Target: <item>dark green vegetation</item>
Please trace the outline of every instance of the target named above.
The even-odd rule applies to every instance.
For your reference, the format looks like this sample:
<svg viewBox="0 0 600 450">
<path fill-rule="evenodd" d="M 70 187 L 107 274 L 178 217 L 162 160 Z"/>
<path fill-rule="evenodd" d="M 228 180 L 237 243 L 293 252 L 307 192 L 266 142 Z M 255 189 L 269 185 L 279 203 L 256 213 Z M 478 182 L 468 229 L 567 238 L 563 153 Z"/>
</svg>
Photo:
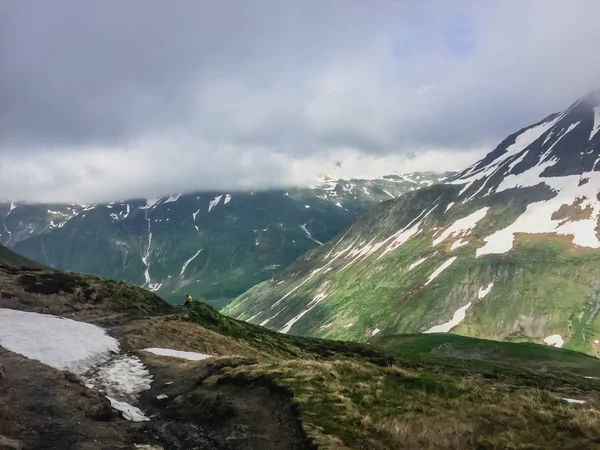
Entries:
<svg viewBox="0 0 600 450">
<path fill-rule="evenodd" d="M 600 443 L 599 379 L 591 378 L 599 373 L 600 363 L 597 359 L 580 353 L 525 343 L 503 343 L 451 335 L 425 335 L 387 336 L 372 345 L 281 335 L 247 323 L 225 318 L 205 305 L 195 305 L 188 315 L 189 319 L 217 333 L 230 337 L 254 350 L 251 359 L 229 358 L 205 363 L 216 367 L 202 376 L 202 383 L 236 383 L 240 385 L 262 384 L 283 389 L 291 395 L 299 413 L 303 428 L 320 448 L 402 448 L 419 449 L 452 448 L 510 449 L 521 448 L 539 449 L 596 448 Z M 585 404 L 569 404 L 560 397 L 586 400 Z"/>
<path fill-rule="evenodd" d="M 133 200 L 116 203 L 92 205 L 59 204 L 55 205 L 0 204 L 0 242 L 17 252 L 42 264 L 61 270 L 92 274 L 129 282 L 155 290 L 172 303 L 180 304 L 188 293 L 197 299 L 202 299 L 219 308 L 252 286 L 277 274 L 281 269 L 306 252 L 327 241 L 349 225 L 368 208 L 408 191 L 440 181 L 444 175 L 425 173 L 406 177 L 392 176 L 374 180 L 347 180 L 329 181 L 313 188 L 281 190 L 247 193 L 204 192 L 151 200 Z"/>
</svg>

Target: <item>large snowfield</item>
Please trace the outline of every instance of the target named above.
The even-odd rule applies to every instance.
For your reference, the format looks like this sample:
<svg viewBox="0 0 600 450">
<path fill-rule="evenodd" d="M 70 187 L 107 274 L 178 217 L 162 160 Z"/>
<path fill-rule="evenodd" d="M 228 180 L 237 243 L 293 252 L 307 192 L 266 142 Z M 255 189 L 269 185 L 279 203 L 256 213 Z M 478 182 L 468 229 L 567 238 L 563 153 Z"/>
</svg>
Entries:
<svg viewBox="0 0 600 450">
<path fill-rule="evenodd" d="M 105 331 L 99 327 L 86 323 L 49 315 L 0 308 L 0 344 L 8 350 L 42 362 L 42 363 L 60 370 L 67 370 L 80 375 L 96 366 L 109 360 L 113 354 L 119 352 L 119 344 L 117 340 L 107 335 Z"/>
</svg>

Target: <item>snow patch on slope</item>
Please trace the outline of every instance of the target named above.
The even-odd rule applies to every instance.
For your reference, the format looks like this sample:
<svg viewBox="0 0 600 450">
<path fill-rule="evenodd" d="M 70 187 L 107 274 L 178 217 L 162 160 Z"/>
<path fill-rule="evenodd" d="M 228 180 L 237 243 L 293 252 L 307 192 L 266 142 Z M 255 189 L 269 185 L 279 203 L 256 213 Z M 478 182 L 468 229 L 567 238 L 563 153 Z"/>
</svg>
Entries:
<svg viewBox="0 0 600 450">
<path fill-rule="evenodd" d="M 600 132 L 600 106 L 594 108 L 594 122 L 591 133 L 590 134 L 589 140 L 593 140 L 592 139 L 599 130 Z"/>
<path fill-rule="evenodd" d="M 192 361 L 197 361 L 206 359 L 211 357 L 211 355 L 195 352 L 182 351 L 162 348 L 146 348 L 145 351 L 155 354 L 155 355 L 171 357 L 184 359 Z"/>
<path fill-rule="evenodd" d="M 588 172 L 581 175 L 573 175 L 561 177 L 539 177 L 545 168 L 552 166 L 554 161 L 546 161 L 521 174 L 506 177 L 498 188 L 497 192 L 515 187 L 534 186 L 542 182 L 549 186 L 556 194 L 553 198 L 544 201 L 534 202 L 528 205 L 525 211 L 517 220 L 507 227 L 492 234 L 484 239 L 486 244 L 475 252 L 477 257 L 488 254 L 498 254 L 505 253 L 512 249 L 515 233 L 553 233 L 573 236 L 573 244 L 583 247 L 600 248 L 600 240 L 598 240 L 596 229 L 600 215 L 600 203 L 597 198 L 600 184 L 600 172 Z M 567 218 L 552 219 L 553 214 L 563 205 L 572 205 L 578 201 L 582 201 L 579 206 L 582 210 L 590 209 L 589 217 L 578 220 L 571 220 Z M 588 178 L 588 182 L 580 185 L 580 180 Z"/>
<path fill-rule="evenodd" d="M 442 324 L 434 326 L 423 333 L 435 333 L 448 332 L 462 322 L 465 318 L 467 309 L 471 306 L 471 302 L 468 302 L 466 305 L 456 310 L 451 320 Z"/>
<path fill-rule="evenodd" d="M 479 299 L 483 299 L 491 290 L 494 284 L 493 282 L 490 282 L 487 287 L 481 287 L 478 292 L 478 297 Z"/>
<path fill-rule="evenodd" d="M 224 202 L 225 205 L 229 203 L 231 199 L 231 195 L 230 194 L 226 194 Z"/>
<path fill-rule="evenodd" d="M 164 204 L 172 202 L 175 202 L 182 196 L 179 194 L 168 197 L 163 203 Z"/>
<path fill-rule="evenodd" d="M 127 218 L 130 214 L 131 210 L 131 208 L 129 204 L 125 204 L 126 208 L 123 212 L 123 210 L 119 211 L 119 213 L 110 213 L 110 217 L 114 220 L 123 220 Z"/>
<path fill-rule="evenodd" d="M 142 286 L 150 285 L 151 281 L 149 271 L 150 267 L 150 263 L 149 259 L 150 255 L 152 239 L 151 226 L 151 222 L 148 216 L 148 211 L 146 211 L 146 215 L 148 235 L 148 243 L 146 251 L 144 255 L 142 255 L 142 261 L 145 267 L 144 275 L 145 279 L 145 284 Z"/>
<path fill-rule="evenodd" d="M 316 295 L 303 311 L 288 321 L 280 331 L 280 333 L 286 334 L 290 331 L 292 326 L 297 322 L 306 314 L 318 305 L 327 295 L 322 293 L 317 295 Z"/>
<path fill-rule="evenodd" d="M 139 208 L 142 209 L 149 209 L 157 205 L 160 201 L 162 197 L 156 197 L 154 198 L 150 198 L 146 199 L 146 205 Z"/>
<path fill-rule="evenodd" d="M 435 246 L 439 244 L 449 237 L 451 236 L 454 238 L 470 233 L 475 227 L 479 221 L 485 217 L 490 207 L 484 207 L 463 218 L 456 221 L 436 238 L 433 241 L 432 245 Z"/>
<path fill-rule="evenodd" d="M 458 241 L 453 242 L 450 248 L 451 251 L 468 244 L 468 241 L 464 241 L 461 239 L 456 240 Z"/>
<path fill-rule="evenodd" d="M 212 209 L 218 205 L 223 196 L 224 195 L 219 195 L 209 202 L 208 211 L 210 213 Z"/>
<path fill-rule="evenodd" d="M 386 190 L 382 188 L 380 188 L 382 191 L 390 197 L 392 198 L 396 198 L 395 196 Z"/>
<path fill-rule="evenodd" d="M 302 230 L 307 236 L 310 240 L 318 244 L 319 245 L 324 245 L 323 242 L 320 241 L 312 237 L 312 234 L 308 231 L 306 222 L 305 224 L 299 226 Z"/>
<path fill-rule="evenodd" d="M 551 335 L 544 338 L 544 341 L 547 345 L 556 347 L 560 348 L 564 345 L 564 341 L 562 337 L 560 335 L 556 334 L 555 335 Z"/>
<path fill-rule="evenodd" d="M 297 286 L 291 290 L 280 299 L 272 305 L 270 309 L 272 309 L 282 302 L 283 300 L 289 296 L 307 282 L 324 269 L 324 267 L 322 267 L 311 271 L 308 277 Z M 263 326 L 262 323 L 261 326 Z"/>
<path fill-rule="evenodd" d="M 9 210 L 2 220 L 3 226 L 5 230 L 9 235 L 9 239 L 8 240 L 4 245 L 8 245 L 12 239 L 12 232 L 7 229 L 9 228 L 7 228 L 4 220 L 8 217 L 13 210 L 17 208 L 17 207 L 16 203 L 12 202 L 10 204 Z"/>
<path fill-rule="evenodd" d="M 181 270 L 180 275 L 180 276 L 183 275 L 187 267 L 200 253 L 203 249 L 199 249 L 193 256 L 186 261 L 184 263 Z"/>
<path fill-rule="evenodd" d="M 382 242 L 374 251 L 383 245 L 389 242 L 389 244 L 378 258 L 379 259 L 394 251 L 411 238 L 420 232 L 420 226 L 424 220 L 428 217 L 431 212 L 437 208 L 438 204 L 436 203 L 430 210 L 424 211 L 408 225 Z"/>
<path fill-rule="evenodd" d="M 425 285 L 427 285 L 436 278 L 446 269 L 458 258 L 456 256 L 451 258 L 446 261 L 433 272 L 425 283 Z"/>
</svg>

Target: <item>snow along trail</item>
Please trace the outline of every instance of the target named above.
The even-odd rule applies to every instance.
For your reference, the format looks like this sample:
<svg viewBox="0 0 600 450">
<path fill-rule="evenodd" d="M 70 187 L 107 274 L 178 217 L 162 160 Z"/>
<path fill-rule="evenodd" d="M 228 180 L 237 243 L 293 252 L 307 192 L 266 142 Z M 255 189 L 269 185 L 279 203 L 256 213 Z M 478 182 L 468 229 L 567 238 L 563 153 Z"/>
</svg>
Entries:
<svg viewBox="0 0 600 450">
<path fill-rule="evenodd" d="M 565 398 L 559 397 L 560 399 L 565 401 L 569 403 L 578 404 L 584 404 L 587 403 L 583 400 L 573 399 L 569 398 Z"/>
<path fill-rule="evenodd" d="M 408 271 L 410 271 L 424 262 L 429 258 L 425 257 L 416 261 L 409 266 Z"/>
<path fill-rule="evenodd" d="M 180 276 L 183 275 L 187 267 L 200 253 L 204 249 L 200 249 L 189 259 L 186 261 L 184 263 L 181 270 L 180 275 Z"/>
<path fill-rule="evenodd" d="M 134 421 L 143 421 L 148 420 L 139 409 L 129 404 L 141 392 L 150 388 L 152 377 L 142 363 L 136 357 L 120 354 L 119 342 L 107 334 L 105 330 L 95 325 L 51 315 L 0 308 L 0 345 L 6 349 L 60 370 L 67 370 L 79 376 L 89 388 L 97 388 L 110 400 L 112 407 L 122 412 L 126 419 Z"/>
<path fill-rule="evenodd" d="M 171 357 L 195 361 L 203 360 L 211 357 L 211 355 L 195 352 L 182 351 L 162 348 L 146 348 L 145 351 L 155 354 L 155 355 Z"/>
<path fill-rule="evenodd" d="M 306 222 L 305 224 L 299 226 L 302 230 L 307 236 L 310 240 L 318 244 L 319 245 L 324 245 L 323 242 L 320 241 L 314 238 L 313 238 L 312 234 L 308 231 Z"/>
</svg>

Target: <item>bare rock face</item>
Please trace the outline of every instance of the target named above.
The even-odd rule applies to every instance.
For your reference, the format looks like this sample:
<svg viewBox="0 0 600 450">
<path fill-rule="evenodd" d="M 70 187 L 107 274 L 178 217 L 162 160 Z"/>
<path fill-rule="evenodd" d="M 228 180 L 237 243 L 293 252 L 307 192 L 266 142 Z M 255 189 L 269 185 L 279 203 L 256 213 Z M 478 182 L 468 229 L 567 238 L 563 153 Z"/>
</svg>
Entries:
<svg viewBox="0 0 600 450">
<path fill-rule="evenodd" d="M 1 364 L 0 367 L 0 381 L 4 380 L 6 377 L 6 372 L 3 366 Z"/>
</svg>

